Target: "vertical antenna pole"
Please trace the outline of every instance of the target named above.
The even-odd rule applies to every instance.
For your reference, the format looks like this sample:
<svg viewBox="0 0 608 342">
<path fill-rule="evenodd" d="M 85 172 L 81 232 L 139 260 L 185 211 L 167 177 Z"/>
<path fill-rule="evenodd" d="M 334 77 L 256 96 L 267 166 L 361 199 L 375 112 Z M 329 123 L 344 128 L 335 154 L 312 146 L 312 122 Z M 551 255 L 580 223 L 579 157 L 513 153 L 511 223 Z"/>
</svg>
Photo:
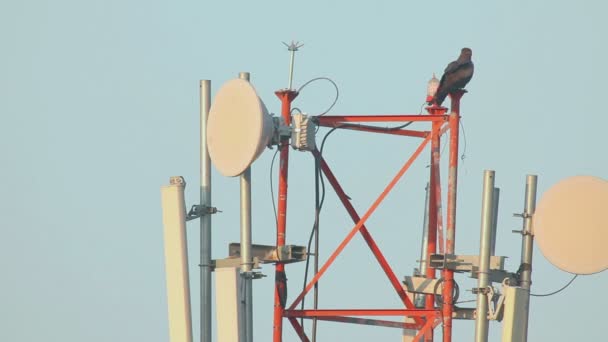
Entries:
<svg viewBox="0 0 608 342">
<path fill-rule="evenodd" d="M 200 338 L 201 342 L 212 342 L 212 318 L 211 267 L 211 215 L 207 214 L 200 217 L 200 272 L 201 291 L 200 296 L 201 300 L 200 317 Z M 200 205 L 203 207 L 211 207 L 211 177 L 210 160 L 207 143 L 207 119 L 209 114 L 211 103 L 211 84 L 210 80 L 201 80 L 200 83 Z"/>
<path fill-rule="evenodd" d="M 243 308 L 245 336 L 247 342 L 253 342 L 253 326 L 252 284 L 253 275 L 252 272 L 253 260 L 251 255 L 252 241 L 251 214 L 251 167 L 249 166 L 240 176 L 240 225 L 241 229 L 240 234 L 241 244 L 240 242 L 241 266 L 241 276 L 245 285 L 244 290 Z M 248 81 L 250 80 L 250 74 L 247 72 L 240 72 L 238 78 Z"/>
<path fill-rule="evenodd" d="M 500 194 L 500 189 L 495 187 L 493 190 L 493 197 L 492 220 L 492 224 L 490 250 L 490 255 L 493 256 L 495 255 L 495 251 L 497 232 L 498 211 Z"/>
<path fill-rule="evenodd" d="M 537 181 L 537 175 L 527 175 L 526 180 L 526 186 L 524 210 L 523 217 L 524 225 L 522 233 L 522 244 L 521 263 L 520 268 L 521 272 L 520 281 L 520 286 L 526 290 L 524 310 L 523 309 L 522 316 L 523 328 L 524 330 L 523 335 L 526 342 L 527 340 L 529 309 L 530 291 L 532 281 L 531 280 L 533 249 L 532 220 L 532 215 L 534 214 L 536 205 Z"/>
<path fill-rule="evenodd" d="M 480 245 L 480 250 L 478 276 L 477 301 L 475 335 L 475 342 L 487 342 L 489 322 L 487 317 L 488 311 L 488 298 L 486 294 L 486 290 L 489 284 L 489 269 L 491 246 L 492 231 L 493 225 L 495 172 L 491 170 L 485 170 L 484 173 L 482 199 L 481 222 Z"/>
<path fill-rule="evenodd" d="M 280 152 L 278 198 L 278 215 L 276 245 L 278 252 L 285 246 L 286 238 L 286 222 L 287 200 L 288 170 L 289 148 L 289 143 L 288 138 L 283 138 L 279 145 Z M 285 264 L 279 261 L 275 266 L 275 286 L 273 328 L 273 342 L 282 342 L 282 321 L 287 298 L 287 288 L 285 270 Z M 281 112 L 284 122 L 288 127 L 291 123 L 291 104 L 293 100 L 297 96 L 297 92 L 289 89 L 274 92 L 281 101 Z"/>
<path fill-rule="evenodd" d="M 450 130 L 449 143 L 449 159 L 448 182 L 447 207 L 446 242 L 446 247 L 445 251 L 446 255 L 455 254 L 455 231 L 456 215 L 457 193 L 457 184 L 459 144 L 460 100 L 465 91 L 460 90 L 450 94 L 451 100 L 451 112 L 449 116 L 449 126 Z M 443 295 L 443 342 L 452 342 L 452 324 L 453 302 L 453 294 L 454 284 L 453 275 L 454 271 L 449 269 L 444 269 L 442 273 L 444 278 Z"/>
</svg>

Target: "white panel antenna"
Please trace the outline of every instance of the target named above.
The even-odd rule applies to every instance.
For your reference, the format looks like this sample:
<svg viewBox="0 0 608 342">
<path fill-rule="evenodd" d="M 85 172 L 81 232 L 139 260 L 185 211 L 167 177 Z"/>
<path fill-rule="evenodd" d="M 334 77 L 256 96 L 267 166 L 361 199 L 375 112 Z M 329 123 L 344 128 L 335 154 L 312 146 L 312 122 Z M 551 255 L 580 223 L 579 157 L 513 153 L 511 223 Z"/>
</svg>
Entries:
<svg viewBox="0 0 608 342">
<path fill-rule="evenodd" d="M 184 195 L 185 182 L 182 177 L 171 177 L 170 185 L 161 187 L 162 210 L 164 233 L 165 267 L 166 277 L 170 342 L 192 342 L 192 331 L 188 263 L 186 231 L 186 211 Z"/>
</svg>

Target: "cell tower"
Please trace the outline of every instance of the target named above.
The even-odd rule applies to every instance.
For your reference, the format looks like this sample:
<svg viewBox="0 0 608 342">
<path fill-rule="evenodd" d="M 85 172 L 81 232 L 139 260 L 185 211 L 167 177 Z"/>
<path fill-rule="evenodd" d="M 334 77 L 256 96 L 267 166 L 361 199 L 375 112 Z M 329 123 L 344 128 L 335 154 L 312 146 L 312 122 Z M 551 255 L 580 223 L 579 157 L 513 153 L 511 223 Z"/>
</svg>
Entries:
<svg viewBox="0 0 608 342">
<path fill-rule="evenodd" d="M 480 241 L 480 255 L 459 255 L 456 249 L 456 228 L 460 108 L 461 99 L 467 91 L 457 90 L 450 93 L 450 109 L 436 105 L 427 106 L 427 114 L 316 115 L 292 114 L 292 102 L 299 94 L 292 87 L 295 53 L 301 45 L 293 43 L 286 46 L 291 53 L 288 87 L 274 92 L 281 104 L 281 116 L 272 116 L 249 81 L 249 73 L 244 73 L 222 85 L 211 104 L 210 80 L 201 81 L 201 201 L 187 212 L 184 197 L 185 180 L 180 177 L 172 177 L 170 185 L 162 188 L 163 218 L 171 342 L 192 342 L 189 279 L 185 232 L 186 221 L 200 218 L 201 230 L 201 342 L 211 342 L 211 281 L 215 273 L 218 324 L 218 342 L 253 342 L 252 281 L 261 275 L 254 270 L 262 263 L 274 264 L 275 289 L 273 318 L 273 342 L 283 340 L 284 323 L 288 322 L 302 341 L 316 341 L 316 321 L 327 321 L 404 329 L 403 341 L 435 341 L 435 329 L 441 329 L 443 342 L 451 342 L 453 320 L 476 320 L 475 341 L 487 341 L 489 320 L 503 321 L 503 341 L 526 341 L 531 280 L 534 235 L 547 259 L 563 270 L 576 274 L 592 274 L 608 268 L 608 250 L 599 245 L 608 238 L 600 206 L 608 202 L 608 181 L 587 176 L 569 178 L 550 189 L 536 208 L 536 175 L 527 175 L 523 214 L 517 214 L 523 219 L 521 261 L 519 269 L 512 273 L 504 269 L 505 256 L 494 256 L 499 193 L 494 181 L 495 173 L 489 170 L 484 172 Z M 314 276 L 294 299 L 288 301 L 286 276 L 289 264 L 306 260 L 308 254 L 316 254 L 297 244 L 288 244 L 287 214 L 289 158 L 290 149 L 314 154 L 318 174 L 322 173 L 353 221 L 353 225 L 338 246 L 322 264 L 316 259 Z M 317 145 L 315 134 L 320 127 L 353 130 L 366 134 L 390 134 L 417 141 L 418 145 L 370 207 L 361 213 L 356 210 Z M 417 159 L 426 154 L 430 163 L 426 189 L 424 230 L 419 270 L 410 276 L 399 277 L 392 268 L 366 226 L 369 218 Z M 377 308 L 373 309 L 319 309 L 316 294 L 312 309 L 296 309 L 307 294 L 316 292 L 316 284 L 326 274 L 337 257 L 357 234 L 361 235 L 398 296 L 400 309 Z M 275 245 L 256 245 L 251 242 L 251 165 L 267 146 L 277 146 L 279 151 L 278 209 Z M 211 161 L 223 176 L 240 178 L 241 203 L 241 242 L 230 245 L 230 256 L 225 259 L 211 260 L 211 215 L 218 211 L 211 203 Z M 479 282 L 473 290 L 477 297 L 477 307 L 463 308 L 455 305 L 460 291 L 454 276 L 459 273 L 467 273 Z M 443 139 L 447 147 L 449 166 L 447 183 L 440 180 L 440 147 Z M 427 100 L 433 97 L 438 81 L 434 76 L 428 86 Z M 305 331 L 298 319 L 313 320 L 312 331 Z M 406 127 L 413 121 L 427 126 L 416 131 Z M 442 203 L 442 193 L 448 193 L 446 206 Z M 394 127 L 380 127 L 379 123 L 394 123 Z M 394 320 L 376 319 L 380 316 L 393 316 Z M 445 227 L 442 210 L 446 207 Z"/>
</svg>

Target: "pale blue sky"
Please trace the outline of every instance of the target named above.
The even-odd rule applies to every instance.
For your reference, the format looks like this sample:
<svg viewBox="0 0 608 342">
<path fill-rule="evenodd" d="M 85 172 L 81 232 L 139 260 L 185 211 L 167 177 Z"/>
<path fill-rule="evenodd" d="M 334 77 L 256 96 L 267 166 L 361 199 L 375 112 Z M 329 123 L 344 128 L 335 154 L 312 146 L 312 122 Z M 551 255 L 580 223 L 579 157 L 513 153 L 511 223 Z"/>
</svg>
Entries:
<svg viewBox="0 0 608 342">
<path fill-rule="evenodd" d="M 216 1 L 5 1 L 0 2 L 0 234 L 0 341 L 64 341 L 71 342 L 168 341 L 159 187 L 173 175 L 183 175 L 188 182 L 187 201 L 190 206 L 198 198 L 198 79 L 212 79 L 213 91 L 240 71 L 250 71 L 254 85 L 270 110 L 278 113 L 280 106 L 272 91 L 287 86 L 288 55 L 280 41 L 299 40 L 306 44 L 296 59 L 295 86 L 315 76 L 329 76 L 339 84 L 341 97 L 332 114 L 417 113 L 424 98 L 426 83 L 434 71 L 439 75 L 464 45 L 472 48 L 477 71 L 461 104 L 468 148 L 459 179 L 457 253 L 476 254 L 479 237 L 481 180 L 483 169 L 496 169 L 496 184 L 502 188 L 497 254 L 509 256 L 508 266 L 514 271 L 519 261 L 519 236 L 509 233 L 522 224 L 510 214 L 522 211 L 525 174 L 539 174 L 539 195 L 558 179 L 583 173 L 607 178 L 605 81 L 608 77 L 607 5 L 600 1 L 416 2 L 392 1 L 358 4 L 352 1 L 252 2 Z M 415 142 L 393 137 L 377 137 L 354 132 L 336 132 L 327 143 L 326 157 L 359 211 L 363 213 L 405 159 Z M 531 299 L 530 341 L 601 340 L 605 329 L 602 307 L 607 305 L 608 272 L 578 278 L 567 291 L 552 297 Z M 411 273 L 418 259 L 425 177 L 425 160 L 419 160 L 367 225 L 400 277 Z M 397 307 L 396 298 L 360 238 L 355 238 L 321 283 L 321 307 Z M 301 153 L 291 154 L 288 243 L 303 245 L 313 221 L 312 157 Z M 238 180 L 223 178 L 213 171 L 214 204 L 224 212 L 214 217 L 213 258 L 225 258 L 229 241 L 238 241 Z M 266 151 L 253 166 L 254 243 L 275 243 L 268 174 L 272 154 Z M 330 190 L 322 217 L 321 255 L 327 256 L 352 224 Z M 400 341 L 399 330 L 321 323 L 320 341 L 367 340 Z M 255 282 L 255 340 L 269 341 L 272 330 L 272 270 L 266 266 L 262 271 L 270 277 Z M 552 266 L 536 250 L 532 292 L 545 293 L 560 287 L 572 277 Z M 320 83 L 307 87 L 294 104 L 308 112 L 317 113 L 333 100 L 332 86 Z M 198 224 L 189 226 L 192 288 L 198 289 Z M 301 287 L 303 265 L 289 265 L 288 274 L 291 300 Z M 473 323 L 456 321 L 454 341 L 472 341 Z M 198 297 L 193 290 L 195 332 L 198 337 Z M 499 340 L 501 325 L 491 324 L 491 341 Z M 462 276 L 457 279 L 463 289 L 474 287 L 475 283 Z M 286 342 L 296 338 L 286 324 Z"/>
</svg>

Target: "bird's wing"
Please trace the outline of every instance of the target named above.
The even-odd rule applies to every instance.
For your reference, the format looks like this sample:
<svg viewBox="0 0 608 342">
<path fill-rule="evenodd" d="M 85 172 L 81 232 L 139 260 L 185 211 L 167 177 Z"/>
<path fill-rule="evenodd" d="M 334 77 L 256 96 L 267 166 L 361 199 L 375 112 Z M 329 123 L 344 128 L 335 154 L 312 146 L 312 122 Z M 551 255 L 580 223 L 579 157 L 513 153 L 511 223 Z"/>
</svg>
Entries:
<svg viewBox="0 0 608 342">
<path fill-rule="evenodd" d="M 457 62 L 459 61 L 454 61 L 450 63 L 449 63 L 445 70 L 444 69 L 444 74 L 448 74 L 453 72 L 461 65 Z"/>
<path fill-rule="evenodd" d="M 458 66 L 452 73 L 444 75 L 444 87 L 449 88 L 448 92 L 454 89 L 464 88 L 471 79 L 474 71 L 474 67 L 472 63 L 463 63 Z"/>
</svg>

